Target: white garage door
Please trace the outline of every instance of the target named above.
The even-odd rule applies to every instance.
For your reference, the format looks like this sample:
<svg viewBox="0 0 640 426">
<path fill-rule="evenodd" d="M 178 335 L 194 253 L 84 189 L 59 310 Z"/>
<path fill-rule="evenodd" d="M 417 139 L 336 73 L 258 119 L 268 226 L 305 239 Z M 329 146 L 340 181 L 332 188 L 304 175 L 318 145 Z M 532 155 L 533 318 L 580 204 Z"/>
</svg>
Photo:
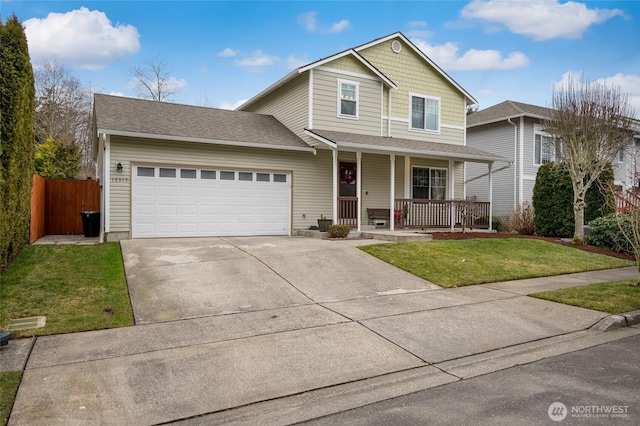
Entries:
<svg viewBox="0 0 640 426">
<path fill-rule="evenodd" d="M 225 169 L 209 169 L 182 167 L 148 166 L 134 166 L 132 184 L 132 238 L 210 236 L 290 235 L 290 224 L 291 175 L 287 173 Z"/>
</svg>

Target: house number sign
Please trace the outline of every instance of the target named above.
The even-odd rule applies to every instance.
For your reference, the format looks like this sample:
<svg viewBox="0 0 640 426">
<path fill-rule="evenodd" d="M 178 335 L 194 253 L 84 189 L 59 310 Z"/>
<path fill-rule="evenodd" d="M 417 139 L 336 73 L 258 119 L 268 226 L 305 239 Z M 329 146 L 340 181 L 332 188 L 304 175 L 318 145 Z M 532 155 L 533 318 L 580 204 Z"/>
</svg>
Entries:
<svg viewBox="0 0 640 426">
<path fill-rule="evenodd" d="M 112 183 L 127 183 L 129 180 L 129 178 L 116 177 L 112 177 L 111 180 Z"/>
</svg>

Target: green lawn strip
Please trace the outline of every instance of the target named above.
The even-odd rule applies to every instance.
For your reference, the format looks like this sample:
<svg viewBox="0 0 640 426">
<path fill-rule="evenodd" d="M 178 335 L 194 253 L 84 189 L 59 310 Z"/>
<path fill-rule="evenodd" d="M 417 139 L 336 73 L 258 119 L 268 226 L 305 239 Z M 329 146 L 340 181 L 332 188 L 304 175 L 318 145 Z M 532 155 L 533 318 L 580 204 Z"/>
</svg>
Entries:
<svg viewBox="0 0 640 426">
<path fill-rule="evenodd" d="M 27 246 L 20 255 L 6 270 L 0 278 L 0 328 L 5 329 L 11 319 L 43 315 L 47 316 L 47 323 L 45 327 L 12 332 L 15 337 L 21 337 L 62 333 L 133 325 L 133 319 L 120 248 L 118 243 L 105 243 L 96 245 L 35 245 Z"/>
<path fill-rule="evenodd" d="M 400 268 L 443 287 L 452 287 L 476 284 L 556 275 L 594 270 L 633 266 L 633 262 L 534 239 L 504 238 L 506 239 L 477 239 L 387 244 L 363 246 L 362 250 Z"/>
<path fill-rule="evenodd" d="M 636 287 L 637 280 L 627 280 L 602 283 L 543 292 L 530 295 L 537 298 L 614 314 L 624 313 L 640 309 L 640 287 Z"/>
<path fill-rule="evenodd" d="M 0 425 L 5 426 L 7 423 L 15 397 L 21 380 L 22 372 L 20 371 L 7 371 L 5 372 L 0 372 Z"/>
</svg>

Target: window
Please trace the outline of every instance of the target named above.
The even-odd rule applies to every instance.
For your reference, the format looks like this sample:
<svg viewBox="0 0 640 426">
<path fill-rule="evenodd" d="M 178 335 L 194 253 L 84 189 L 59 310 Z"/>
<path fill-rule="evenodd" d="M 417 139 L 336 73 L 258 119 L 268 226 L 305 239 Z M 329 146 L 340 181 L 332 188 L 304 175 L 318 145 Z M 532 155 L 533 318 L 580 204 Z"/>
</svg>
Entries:
<svg viewBox="0 0 640 426">
<path fill-rule="evenodd" d="M 417 167 L 413 167 L 413 180 L 412 185 L 413 193 L 412 197 L 418 199 L 425 199 L 442 200 L 446 199 L 446 191 L 447 173 L 446 169 L 425 168 Z"/>
<path fill-rule="evenodd" d="M 155 169 L 152 167 L 137 167 L 137 176 L 146 177 L 154 177 L 154 173 Z"/>
<path fill-rule="evenodd" d="M 338 79 L 338 116 L 348 118 L 358 118 L 358 106 L 359 84 L 355 82 Z"/>
<path fill-rule="evenodd" d="M 242 181 L 253 181 L 253 173 L 247 172 L 239 172 L 239 180 Z"/>
<path fill-rule="evenodd" d="M 194 169 L 181 169 L 180 172 L 180 177 L 182 178 L 195 179 L 196 177 L 196 170 Z"/>
<path fill-rule="evenodd" d="M 220 174 L 220 179 L 223 180 L 235 180 L 235 172 L 229 171 L 221 171 Z"/>
<path fill-rule="evenodd" d="M 439 131 L 440 101 L 438 98 L 434 98 L 421 95 L 411 94 L 410 97 L 410 128 L 414 130 L 418 130 Z"/>
<path fill-rule="evenodd" d="M 201 179 L 216 179 L 216 171 L 206 170 L 201 170 Z"/>
<path fill-rule="evenodd" d="M 555 148 L 552 142 L 551 138 L 547 137 L 540 133 L 535 133 L 534 164 L 538 165 L 550 163 L 554 162 L 556 159 L 556 155 Z"/>
<path fill-rule="evenodd" d="M 618 163 L 623 163 L 624 161 L 624 151 L 622 150 L 621 149 L 618 153 L 617 158 L 618 156 Z"/>
<path fill-rule="evenodd" d="M 256 180 L 260 182 L 270 182 L 270 174 L 268 173 L 256 173 Z"/>
<path fill-rule="evenodd" d="M 275 182 L 279 182 L 286 183 L 287 181 L 287 175 L 283 174 L 274 174 L 273 177 L 273 181 Z"/>
<path fill-rule="evenodd" d="M 176 176 L 176 169 L 168 168 L 160 168 L 159 171 L 159 176 L 162 177 L 171 178 L 175 178 Z"/>
</svg>

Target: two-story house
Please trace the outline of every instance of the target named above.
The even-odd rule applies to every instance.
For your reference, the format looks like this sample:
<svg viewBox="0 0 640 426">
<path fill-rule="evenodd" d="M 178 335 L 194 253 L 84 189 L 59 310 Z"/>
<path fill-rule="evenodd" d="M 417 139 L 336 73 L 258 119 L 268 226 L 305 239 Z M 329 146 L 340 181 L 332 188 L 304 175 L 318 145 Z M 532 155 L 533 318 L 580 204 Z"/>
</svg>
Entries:
<svg viewBox="0 0 640 426">
<path fill-rule="evenodd" d="M 555 149 L 543 127 L 543 121 L 550 117 L 551 110 L 547 108 L 508 100 L 480 111 L 474 112 L 467 117 L 467 142 L 468 146 L 489 151 L 501 156 L 503 160 L 496 162 L 493 169 L 492 197 L 487 192 L 488 175 L 485 169 L 472 163 L 467 164 L 465 183 L 467 196 L 476 196 L 480 199 L 489 199 L 492 203 L 493 213 L 498 216 L 507 217 L 519 206 L 526 202 L 531 202 L 538 168 L 543 164 L 557 161 Z M 635 137 L 630 135 L 629 150 L 621 151 L 613 163 L 615 185 L 623 191 L 638 187 L 637 163 L 638 159 L 638 130 L 640 126 L 636 126 Z"/>
<path fill-rule="evenodd" d="M 400 33 L 395 33 L 298 68 L 241 106 L 238 112 L 101 95 L 96 95 L 94 109 L 95 155 L 103 188 L 103 231 L 107 239 L 182 236 L 263 235 L 290 235 L 314 225 L 321 215 L 359 230 L 369 222 L 368 208 L 389 211 L 388 227 L 453 227 L 462 220 L 454 200 L 464 198 L 464 163 L 479 163 L 490 177 L 492 163 L 503 158 L 466 145 L 466 106 L 477 101 Z M 488 197 L 478 200 L 475 226 L 489 226 L 491 211 Z M 491 179 L 487 179 L 487 193 L 491 194 Z"/>
</svg>

